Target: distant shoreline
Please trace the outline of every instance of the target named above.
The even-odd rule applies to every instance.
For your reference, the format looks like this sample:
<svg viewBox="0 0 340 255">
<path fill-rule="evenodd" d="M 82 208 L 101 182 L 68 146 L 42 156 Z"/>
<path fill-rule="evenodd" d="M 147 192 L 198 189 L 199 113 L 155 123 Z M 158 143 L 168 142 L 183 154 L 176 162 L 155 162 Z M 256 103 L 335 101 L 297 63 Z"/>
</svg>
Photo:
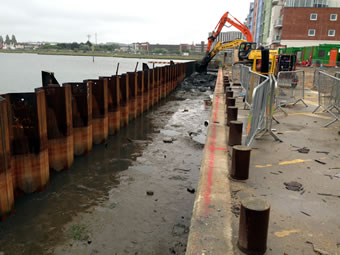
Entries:
<svg viewBox="0 0 340 255">
<path fill-rule="evenodd" d="M 184 60 L 200 60 L 203 56 L 198 55 L 190 56 L 182 56 L 160 55 L 151 55 L 129 54 L 117 54 L 98 52 L 94 52 L 94 54 L 91 52 L 73 52 L 61 51 L 55 52 L 47 51 L 31 50 L 33 51 L 21 50 L 0 50 L 0 53 L 17 53 L 15 54 L 24 53 L 30 54 L 47 55 L 53 55 L 74 56 L 85 56 L 106 57 L 127 58 L 132 58 L 151 59 Z"/>
</svg>

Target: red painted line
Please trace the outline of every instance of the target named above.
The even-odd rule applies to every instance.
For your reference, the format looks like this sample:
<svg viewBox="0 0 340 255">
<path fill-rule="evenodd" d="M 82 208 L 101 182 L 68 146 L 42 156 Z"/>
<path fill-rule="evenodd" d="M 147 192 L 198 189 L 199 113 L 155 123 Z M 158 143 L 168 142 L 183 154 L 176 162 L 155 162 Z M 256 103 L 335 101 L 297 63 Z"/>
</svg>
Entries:
<svg viewBox="0 0 340 255">
<path fill-rule="evenodd" d="M 227 148 L 223 147 L 208 147 L 205 149 L 212 150 L 222 150 L 227 151 Z"/>
<path fill-rule="evenodd" d="M 212 178 L 214 170 L 215 149 L 211 149 L 209 161 L 209 166 L 207 182 L 205 186 L 204 201 L 205 201 L 204 208 L 204 212 L 205 216 L 208 216 L 210 212 L 210 208 L 209 208 L 211 201 L 211 187 L 213 184 L 213 180 Z M 217 148 L 213 145 L 215 145 L 216 135 L 216 124 L 213 123 L 211 126 L 211 140 L 210 147 L 206 147 L 209 148 Z M 217 119 L 218 106 L 219 102 L 219 97 L 216 96 L 215 99 L 214 114 L 213 121 L 214 123 Z M 219 74 L 216 90 L 220 86 L 220 82 L 221 72 Z"/>
</svg>

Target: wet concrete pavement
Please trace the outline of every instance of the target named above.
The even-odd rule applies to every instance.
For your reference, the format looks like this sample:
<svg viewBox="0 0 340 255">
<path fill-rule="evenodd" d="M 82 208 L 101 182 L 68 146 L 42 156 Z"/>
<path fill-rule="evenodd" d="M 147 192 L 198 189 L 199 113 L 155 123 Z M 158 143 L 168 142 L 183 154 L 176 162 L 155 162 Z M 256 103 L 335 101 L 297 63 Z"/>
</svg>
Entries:
<svg viewBox="0 0 340 255">
<path fill-rule="evenodd" d="M 260 197 L 270 202 L 271 206 L 268 240 L 268 248 L 266 254 L 285 254 L 289 255 L 302 254 L 340 254 L 340 220 L 339 216 L 340 206 L 340 154 L 339 146 L 340 136 L 339 121 L 326 128 L 322 127 L 332 119 L 330 115 L 325 113 L 311 114 L 317 105 L 317 93 L 309 90 L 306 94 L 306 103 L 310 106 L 306 107 L 300 103 L 294 106 L 288 106 L 283 109 L 290 115 L 286 116 L 278 111 L 275 115 L 281 124 L 273 124 L 274 131 L 283 141 L 282 143 L 276 142 L 268 134 L 259 140 L 255 140 L 252 145 L 249 179 L 244 182 L 231 181 L 231 187 L 233 223 L 233 240 L 236 254 L 244 254 L 236 248 L 238 235 L 239 213 L 240 200 L 250 196 Z M 242 100 L 238 98 L 239 112 L 239 120 L 244 121 L 244 128 L 249 112 L 243 109 Z M 284 183 L 297 182 L 302 185 L 302 189 L 295 191 L 287 189 Z M 229 158 L 231 155 L 231 148 L 229 148 Z M 306 146 L 304 150 L 297 151 Z"/>
<path fill-rule="evenodd" d="M 0 224 L 0 252 L 7 254 L 184 254 L 195 195 L 187 190 L 196 188 L 199 172 L 206 129 L 204 121 L 209 119 L 210 107 L 204 107 L 204 99 L 209 98 L 210 91 L 205 92 L 177 90 L 165 101 L 160 104 L 146 115 L 137 119 L 126 128 L 122 129 L 118 135 L 111 137 L 107 143 L 94 147 L 89 156 L 76 158 L 74 164 L 70 170 L 52 175 L 50 183 L 45 191 L 16 199 L 15 214 Z"/>
</svg>

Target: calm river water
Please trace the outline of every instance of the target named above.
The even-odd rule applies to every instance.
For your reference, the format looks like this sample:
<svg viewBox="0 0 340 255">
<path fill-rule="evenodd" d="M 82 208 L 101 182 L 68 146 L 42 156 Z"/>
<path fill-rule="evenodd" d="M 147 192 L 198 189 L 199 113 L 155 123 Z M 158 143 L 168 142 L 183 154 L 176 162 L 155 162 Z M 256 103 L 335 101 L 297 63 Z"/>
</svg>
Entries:
<svg viewBox="0 0 340 255">
<path fill-rule="evenodd" d="M 0 53 L 0 94 L 15 92 L 33 92 L 34 88 L 42 86 L 41 75 L 42 70 L 54 72 L 56 78 L 60 84 L 66 82 L 78 82 L 87 79 L 94 79 L 100 76 L 106 76 L 115 74 L 118 62 L 119 64 L 119 74 L 127 72 L 134 72 L 136 64 L 139 61 L 138 70 L 142 70 L 142 63 L 147 63 L 151 69 L 152 67 L 152 62 L 166 62 L 169 60 L 142 59 L 132 58 L 95 57 L 94 63 L 91 56 L 62 56 L 29 54 L 12 54 Z M 161 66 L 164 64 L 155 64 L 155 66 Z M 175 62 L 186 62 L 184 61 L 176 60 Z"/>
</svg>

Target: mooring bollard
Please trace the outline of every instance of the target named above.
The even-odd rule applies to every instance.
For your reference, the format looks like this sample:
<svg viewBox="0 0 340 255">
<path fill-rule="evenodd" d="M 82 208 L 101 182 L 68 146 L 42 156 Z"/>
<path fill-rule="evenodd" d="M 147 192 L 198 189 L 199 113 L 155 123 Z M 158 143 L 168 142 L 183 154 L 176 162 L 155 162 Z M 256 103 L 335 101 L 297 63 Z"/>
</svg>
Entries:
<svg viewBox="0 0 340 255">
<path fill-rule="evenodd" d="M 240 145 L 242 144 L 242 135 L 243 123 L 240 121 L 230 121 L 229 126 L 230 126 L 229 131 L 229 135 L 228 144 L 229 146 Z"/>
<path fill-rule="evenodd" d="M 227 107 L 230 106 L 235 106 L 236 100 L 236 98 L 234 97 L 227 97 L 226 99 L 226 103 Z"/>
<path fill-rule="evenodd" d="M 249 168 L 250 158 L 251 148 L 247 146 L 237 145 L 235 145 L 234 147 L 233 145 L 232 156 L 231 172 L 230 174 L 231 178 L 238 180 L 244 180 L 248 179 L 249 175 Z"/>
<path fill-rule="evenodd" d="M 226 98 L 233 97 L 234 92 L 231 90 L 226 90 Z"/>
<path fill-rule="evenodd" d="M 234 106 L 228 106 L 227 109 L 227 126 L 230 126 L 230 121 L 236 121 L 237 119 L 238 111 L 238 107 Z"/>
<path fill-rule="evenodd" d="M 267 248 L 267 239 L 269 222 L 270 208 L 270 203 L 262 199 L 250 197 L 245 199 L 241 201 L 240 218 L 239 227 L 239 231 L 238 246 L 240 250 L 247 254 L 256 254 L 261 255 L 265 253 Z"/>
</svg>

